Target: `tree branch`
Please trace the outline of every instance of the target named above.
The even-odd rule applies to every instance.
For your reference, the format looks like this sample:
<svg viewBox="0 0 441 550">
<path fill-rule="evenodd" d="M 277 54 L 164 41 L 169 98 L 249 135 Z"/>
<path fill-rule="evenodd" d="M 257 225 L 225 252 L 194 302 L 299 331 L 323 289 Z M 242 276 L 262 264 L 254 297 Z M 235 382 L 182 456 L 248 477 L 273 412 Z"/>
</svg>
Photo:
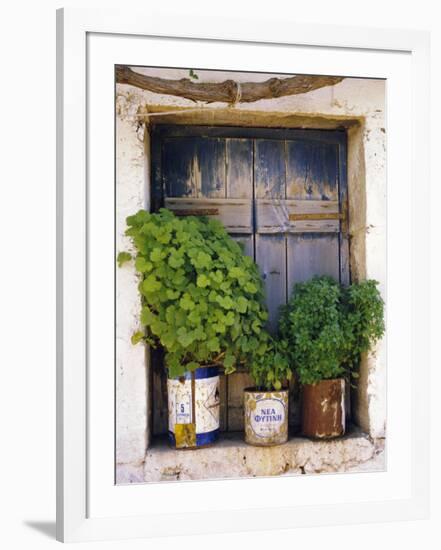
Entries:
<svg viewBox="0 0 441 550">
<path fill-rule="evenodd" d="M 342 81 L 344 77 L 320 76 L 295 76 L 284 79 L 276 78 L 271 78 L 263 82 L 247 82 L 239 84 L 231 79 L 218 83 L 204 83 L 194 82 L 187 78 L 176 80 L 166 79 L 144 75 L 136 72 L 126 66 L 116 66 L 116 82 L 126 84 L 157 93 L 183 97 L 194 101 L 236 103 L 247 103 L 259 100 L 306 93 L 324 87 L 333 85 Z"/>
</svg>

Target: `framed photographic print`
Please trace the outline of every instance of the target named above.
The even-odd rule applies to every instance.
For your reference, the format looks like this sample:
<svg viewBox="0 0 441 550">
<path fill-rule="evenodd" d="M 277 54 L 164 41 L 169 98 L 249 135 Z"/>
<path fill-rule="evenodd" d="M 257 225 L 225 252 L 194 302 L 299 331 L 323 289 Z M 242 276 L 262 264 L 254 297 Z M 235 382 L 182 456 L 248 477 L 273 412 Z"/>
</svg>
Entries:
<svg viewBox="0 0 441 550">
<path fill-rule="evenodd" d="M 428 511 L 427 350 L 428 177 L 428 35 L 420 32 L 310 26 L 283 22 L 271 30 L 262 22 L 203 18 L 189 21 L 113 11 L 63 10 L 58 11 L 58 480 L 58 540 L 73 541 L 248 530 L 425 517 Z"/>
</svg>

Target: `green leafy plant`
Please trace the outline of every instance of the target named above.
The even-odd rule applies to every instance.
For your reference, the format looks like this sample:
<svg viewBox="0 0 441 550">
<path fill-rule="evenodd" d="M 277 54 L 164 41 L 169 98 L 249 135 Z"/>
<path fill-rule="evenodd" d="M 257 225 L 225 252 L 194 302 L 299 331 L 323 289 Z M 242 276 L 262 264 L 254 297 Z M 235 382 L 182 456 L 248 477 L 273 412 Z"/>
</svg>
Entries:
<svg viewBox="0 0 441 550">
<path fill-rule="evenodd" d="M 265 325 L 267 313 L 263 303 L 263 288 L 257 267 L 252 259 L 244 255 L 240 246 L 229 236 L 220 222 L 204 217 L 176 217 L 170 210 L 163 209 L 153 214 L 143 210 L 127 218 L 127 235 L 131 237 L 136 250 L 135 267 L 140 276 L 139 290 L 142 298 L 141 303 L 140 322 L 146 330 L 134 333 L 132 343 L 144 341 L 155 347 L 161 345 L 165 350 L 165 360 L 170 376 L 174 377 L 208 364 L 223 364 L 227 375 L 235 370 L 237 363 L 247 361 L 251 355 L 256 356 L 264 354 L 266 350 Z M 131 259 L 126 251 L 118 254 L 118 263 L 122 264 Z"/>
<path fill-rule="evenodd" d="M 384 333 L 383 309 L 384 304 L 377 287 L 377 281 L 365 281 L 344 287 L 329 277 L 315 277 L 309 281 L 296 284 L 291 298 L 287 306 L 283 308 L 280 320 L 280 330 L 282 337 L 288 341 L 290 357 L 302 384 L 316 383 L 321 380 L 342 377 L 351 374 L 356 377 L 361 354 L 368 351 L 371 347 Z"/>
<path fill-rule="evenodd" d="M 340 361 L 340 348 L 343 343 L 343 333 L 340 324 L 340 286 L 329 277 L 317 277 L 307 282 L 295 284 L 293 293 L 287 306 L 283 308 L 280 320 L 280 330 L 282 337 L 288 341 L 291 359 L 301 383 L 306 384 L 313 383 L 323 379 L 330 379 L 338 377 L 345 373 Z"/>
<path fill-rule="evenodd" d="M 379 282 L 372 280 L 366 280 L 341 289 L 341 320 L 344 336 L 341 361 L 346 369 L 351 371 L 354 377 L 358 377 L 356 371 L 362 354 L 367 352 L 383 335 L 385 331 L 384 318 L 384 303 L 377 286 Z"/>
<path fill-rule="evenodd" d="M 292 375 L 288 353 L 288 341 L 281 339 L 276 339 L 269 335 L 266 338 L 262 333 L 262 340 L 266 340 L 266 350 L 264 354 L 260 355 L 256 354 L 248 367 L 249 372 L 255 383 L 256 389 L 269 391 L 274 390 L 279 391 L 282 387 L 284 382 L 291 379 Z"/>
</svg>

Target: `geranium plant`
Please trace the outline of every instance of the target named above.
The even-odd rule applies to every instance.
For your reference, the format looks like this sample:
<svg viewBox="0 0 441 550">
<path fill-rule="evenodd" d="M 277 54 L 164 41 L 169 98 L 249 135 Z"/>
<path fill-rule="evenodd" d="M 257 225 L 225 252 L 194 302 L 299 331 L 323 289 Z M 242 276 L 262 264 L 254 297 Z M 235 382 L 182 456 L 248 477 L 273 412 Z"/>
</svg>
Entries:
<svg viewBox="0 0 441 550">
<path fill-rule="evenodd" d="M 245 362 L 251 354 L 255 357 L 265 353 L 267 345 L 264 326 L 267 319 L 267 313 L 263 303 L 263 288 L 257 267 L 252 259 L 244 255 L 242 249 L 228 234 L 220 222 L 204 217 L 176 217 L 170 210 L 162 209 L 157 213 L 149 213 L 143 210 L 127 218 L 127 235 L 131 237 L 136 251 L 134 257 L 136 269 L 140 276 L 139 290 L 141 295 L 140 321 L 145 329 L 132 335 L 132 343 L 144 341 L 155 347 L 161 345 L 165 350 L 165 363 L 171 377 L 180 376 L 203 365 L 222 363 L 227 374 L 233 372 L 239 362 Z M 117 256 L 120 265 L 132 259 L 132 254 L 124 251 Z"/>
</svg>

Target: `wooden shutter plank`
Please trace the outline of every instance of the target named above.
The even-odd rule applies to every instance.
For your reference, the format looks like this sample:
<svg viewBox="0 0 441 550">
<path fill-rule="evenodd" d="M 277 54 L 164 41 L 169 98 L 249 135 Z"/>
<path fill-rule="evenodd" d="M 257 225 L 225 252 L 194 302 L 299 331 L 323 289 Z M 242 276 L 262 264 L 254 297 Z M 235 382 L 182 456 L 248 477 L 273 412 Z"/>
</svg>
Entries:
<svg viewBox="0 0 441 550">
<path fill-rule="evenodd" d="M 338 201 L 274 199 L 256 199 L 256 229 L 258 233 L 280 233 L 287 232 L 291 233 L 314 232 L 339 232 L 340 227 L 340 223 L 339 219 L 340 215 Z"/>
<path fill-rule="evenodd" d="M 344 145 L 340 144 L 339 147 L 339 194 L 340 210 L 343 215 L 343 220 L 341 225 L 340 240 L 340 280 L 342 284 L 346 285 L 350 284 L 350 260 L 349 237 L 349 216 L 347 182 L 347 153 L 346 142 Z"/>
<path fill-rule="evenodd" d="M 278 323 L 279 311 L 280 306 L 286 303 L 286 239 L 284 235 L 277 234 L 269 235 L 256 233 L 255 237 L 256 243 L 256 260 L 264 280 L 267 307 L 269 312 L 269 328 L 272 332 L 276 332 Z M 255 175 L 255 199 L 273 199 L 277 203 L 277 199 L 285 199 L 285 146 L 283 141 L 267 140 L 255 140 L 255 149 L 254 167 Z"/>
<path fill-rule="evenodd" d="M 226 202 L 226 162 L 225 139 L 217 139 L 202 137 L 195 138 L 198 142 L 198 163 L 200 167 L 200 183 L 197 193 L 198 199 L 194 201 L 171 199 L 167 202 L 169 208 L 183 211 L 188 210 L 195 210 L 195 212 L 206 210 L 216 212 L 208 216 L 219 220 L 223 223 L 227 230 L 236 229 L 237 219 L 248 220 L 248 227 L 240 228 L 249 231 L 251 223 L 250 214 L 252 206 L 243 201 L 232 204 Z M 220 430 L 226 430 L 228 426 L 228 377 L 221 374 L 219 388 L 220 396 Z M 241 214 L 240 219 L 233 216 L 238 214 L 238 210 Z"/>
<path fill-rule="evenodd" d="M 198 163 L 200 170 L 200 187 L 198 190 L 198 196 L 214 198 L 216 197 L 220 198 L 225 197 L 226 176 L 225 139 L 207 138 L 197 138 L 197 153 Z"/>
<path fill-rule="evenodd" d="M 287 198 L 292 207 L 292 213 L 313 213 L 326 212 L 334 214 L 340 213 L 338 189 L 338 167 L 337 150 L 335 145 L 315 142 L 287 141 Z M 287 238 L 287 278 L 288 294 L 291 295 L 295 283 L 305 281 L 316 275 L 329 275 L 339 281 L 339 242 L 340 220 L 336 219 L 324 220 L 292 220 Z M 295 381 L 290 384 L 289 407 L 289 422 L 292 430 L 297 431 L 300 425 L 300 395 L 299 384 Z"/>
<path fill-rule="evenodd" d="M 253 206 L 251 199 L 242 199 L 208 198 L 204 197 L 198 198 L 181 198 L 173 196 L 165 198 L 165 206 L 179 215 L 206 215 L 222 222 L 226 229 L 229 233 L 248 234 L 253 234 L 252 211 Z"/>
<path fill-rule="evenodd" d="M 161 158 L 162 180 L 165 197 L 165 207 L 168 196 L 185 197 L 197 197 L 200 180 L 200 170 L 198 156 L 198 140 L 188 137 L 180 137 L 178 138 L 167 138 L 161 141 Z M 154 401 L 153 420 L 153 431 L 154 435 L 167 433 L 168 429 L 167 375 L 162 354 L 155 354 L 155 367 L 153 373 L 153 397 Z"/>
<path fill-rule="evenodd" d="M 162 181 L 165 202 L 167 196 L 192 197 L 197 197 L 197 182 L 199 175 L 199 169 L 197 159 L 197 143 L 192 138 L 171 138 L 160 141 Z M 152 390 L 154 403 L 153 412 L 153 434 L 157 436 L 168 432 L 168 409 L 167 386 L 167 376 L 164 364 L 163 349 L 153 352 L 154 361 L 152 385 Z"/>
<path fill-rule="evenodd" d="M 243 245 L 244 253 L 254 259 L 254 236 L 252 215 L 253 211 L 252 201 L 253 195 L 253 141 L 249 139 L 226 139 L 226 196 L 228 201 L 235 199 L 243 199 L 250 203 L 249 215 L 250 225 L 249 235 L 231 233 L 234 239 Z M 243 390 L 253 384 L 248 372 L 236 372 L 226 377 L 227 389 L 226 411 L 228 431 L 242 431 L 244 427 L 244 411 Z M 234 222 L 244 224 L 244 219 L 248 220 L 238 213 Z"/>
<path fill-rule="evenodd" d="M 339 234 L 313 233 L 291 234 L 287 236 L 287 259 L 288 295 L 291 295 L 295 283 L 308 280 L 315 275 L 329 275 L 339 281 Z M 289 402 L 289 424 L 294 431 L 297 431 L 300 425 L 300 398 L 298 381 L 290 382 Z"/>
<path fill-rule="evenodd" d="M 255 141 L 255 157 L 254 162 L 256 194 L 256 198 L 285 198 L 285 150 L 284 141 L 259 139 Z"/>
<path fill-rule="evenodd" d="M 237 372 L 227 376 L 228 406 L 227 416 L 228 420 L 228 431 L 243 431 L 244 427 L 244 395 L 243 390 L 248 387 L 252 387 L 253 383 L 251 377 L 247 372 Z"/>
<path fill-rule="evenodd" d="M 289 292 L 291 292 L 294 284 L 299 282 L 303 282 L 311 278 L 316 275 L 328 275 L 339 281 L 339 248 L 338 235 L 310 234 L 306 234 L 292 235 L 288 236 L 288 284 Z"/>
<path fill-rule="evenodd" d="M 339 153 L 339 196 L 341 213 L 344 213 L 344 220 L 341 225 L 341 230 L 339 235 L 340 261 L 340 282 L 345 285 L 349 285 L 351 281 L 350 268 L 350 252 L 349 229 L 349 213 L 348 196 L 347 173 L 347 139 L 345 135 L 344 143 L 339 145 L 338 149 Z M 349 383 L 345 385 L 346 422 L 349 423 L 352 413 L 353 392 Z"/>
<path fill-rule="evenodd" d="M 317 142 L 315 141 L 304 141 L 290 140 L 286 142 L 287 144 L 287 197 L 294 199 L 338 200 L 338 164 L 337 149 L 336 145 Z"/>
<path fill-rule="evenodd" d="M 199 177 L 199 170 L 197 150 L 197 141 L 193 138 L 171 138 L 165 139 L 162 143 L 162 173 L 165 196 L 188 197 L 196 197 Z"/>
<path fill-rule="evenodd" d="M 253 193 L 253 141 L 249 139 L 233 139 L 231 138 L 226 140 L 226 197 L 231 198 L 243 198 L 252 199 Z"/>
</svg>

